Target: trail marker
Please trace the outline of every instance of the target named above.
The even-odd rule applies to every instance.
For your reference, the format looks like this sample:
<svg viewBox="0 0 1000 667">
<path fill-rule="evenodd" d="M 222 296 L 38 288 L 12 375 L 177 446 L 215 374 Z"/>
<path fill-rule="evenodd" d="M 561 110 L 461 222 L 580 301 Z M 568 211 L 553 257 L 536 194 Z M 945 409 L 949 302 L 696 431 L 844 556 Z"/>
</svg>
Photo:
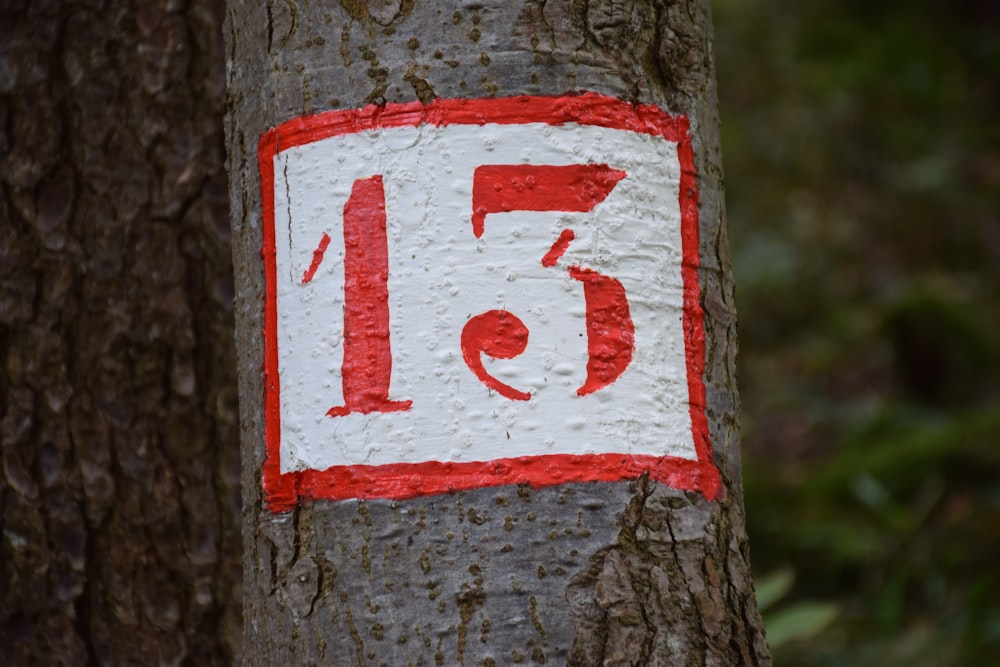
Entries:
<svg viewBox="0 0 1000 667">
<path fill-rule="evenodd" d="M 401 498 L 509 483 L 549 484 L 634 478 L 646 471 L 657 481 L 716 497 L 720 479 L 711 458 L 705 407 L 703 315 L 699 304 L 697 192 L 687 119 L 597 94 L 564 97 L 452 100 L 369 107 L 293 119 L 261 136 L 258 152 L 262 186 L 265 275 L 265 492 L 272 511 L 291 509 L 300 499 Z"/>
</svg>

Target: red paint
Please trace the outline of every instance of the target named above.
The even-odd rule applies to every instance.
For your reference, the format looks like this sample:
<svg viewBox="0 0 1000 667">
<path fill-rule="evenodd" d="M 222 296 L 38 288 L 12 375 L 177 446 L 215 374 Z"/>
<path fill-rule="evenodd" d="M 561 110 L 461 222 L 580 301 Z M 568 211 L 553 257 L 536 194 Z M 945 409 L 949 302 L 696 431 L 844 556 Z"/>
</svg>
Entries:
<svg viewBox="0 0 1000 667">
<path fill-rule="evenodd" d="M 706 354 L 705 344 L 704 315 L 700 302 L 700 288 L 698 280 L 699 254 L 698 195 L 693 148 L 686 132 L 686 140 L 678 141 L 678 155 L 681 171 L 679 187 L 680 193 L 682 248 L 682 280 L 684 288 L 683 304 L 683 323 L 689 396 L 689 409 L 694 444 L 698 459 L 711 467 L 707 483 L 711 485 L 703 491 L 709 499 L 720 498 L 723 489 L 718 471 L 714 464 L 706 412 L 707 400 L 703 378 Z"/>
<path fill-rule="evenodd" d="M 697 270 L 699 265 L 698 194 L 688 118 L 672 115 L 653 105 L 636 105 L 595 93 L 554 97 L 525 96 L 497 99 L 455 99 L 368 106 L 363 109 L 332 111 L 292 119 L 260 136 L 258 153 L 264 221 L 262 251 L 265 276 L 264 330 L 265 458 L 261 474 L 268 509 L 276 512 L 292 510 L 302 499 L 405 498 L 484 487 L 523 483 L 540 486 L 571 482 L 618 481 L 648 473 L 651 479 L 681 490 L 698 490 L 711 500 L 720 499 L 724 488 L 713 458 L 705 412 L 706 396 L 704 384 L 705 338 Z M 277 341 L 277 287 L 274 218 L 274 159 L 280 151 L 327 138 L 377 128 L 484 124 L 502 124 L 542 123 L 552 125 L 572 123 L 632 131 L 677 143 L 681 168 L 680 197 L 684 297 L 683 322 L 692 432 L 697 460 L 639 455 L 550 455 L 479 462 L 428 462 L 408 464 L 337 466 L 327 469 L 282 473 L 280 469 L 280 384 Z"/>
<path fill-rule="evenodd" d="M 331 408 L 326 414 L 333 417 L 356 413 L 389 412 L 409 410 L 413 401 L 390 401 L 388 397 L 392 363 L 389 332 L 388 281 L 389 264 L 384 187 L 381 175 L 355 181 L 343 212 L 345 294 L 344 321 L 344 356 L 342 366 L 342 382 L 345 405 Z"/>
<path fill-rule="evenodd" d="M 574 232 L 570 229 L 564 229 L 558 238 L 553 244 L 551 248 L 543 257 L 541 262 L 544 267 L 549 267 L 554 266 L 567 250 L 569 245 L 575 238 Z"/>
<path fill-rule="evenodd" d="M 258 145 L 259 159 L 263 150 L 268 160 L 281 151 L 327 138 L 380 128 L 429 126 L 542 123 L 555 126 L 570 123 L 624 130 L 661 137 L 675 143 L 690 142 L 688 118 L 672 115 L 653 105 L 635 105 L 593 92 L 557 97 L 522 96 L 496 99 L 437 99 L 425 105 L 418 101 L 380 106 L 372 104 L 360 109 L 327 111 L 319 114 L 296 117 L 263 134 Z"/>
<path fill-rule="evenodd" d="M 512 313 L 504 310 L 491 310 L 471 318 L 464 326 L 461 337 L 461 347 L 464 360 L 479 380 L 489 388 L 512 400 L 530 400 L 530 393 L 520 391 L 500 381 L 488 373 L 482 363 L 481 352 L 495 359 L 512 359 L 523 353 L 527 346 L 529 331 L 522 321 Z"/>
<path fill-rule="evenodd" d="M 602 202 L 627 174 L 604 164 L 573 164 L 560 166 L 542 165 L 484 165 L 476 168 L 473 183 L 473 232 L 478 239 L 483 234 L 486 214 L 516 211 L 548 211 L 589 212 Z M 625 370 L 631 361 L 634 347 L 634 329 L 624 288 L 618 280 L 587 269 L 574 267 L 569 270 L 572 277 L 584 283 L 588 340 L 588 373 L 586 383 L 576 391 L 581 396 L 592 393 L 614 382 Z M 543 267 L 554 266 L 576 236 L 572 230 L 565 229 L 542 260 Z M 466 355 L 466 361 L 481 380 L 486 381 Z M 501 395 L 513 397 L 498 388 Z M 522 394 L 502 384 L 507 389 Z"/>
<path fill-rule="evenodd" d="M 551 211 L 588 212 L 603 200 L 627 174 L 603 164 L 576 164 L 561 166 L 537 165 L 483 165 L 475 169 L 473 187 L 473 209 L 472 222 L 474 235 L 478 238 L 484 233 L 485 216 L 492 213 L 516 211 Z"/>
<path fill-rule="evenodd" d="M 594 392 L 612 383 L 626 370 L 631 361 L 634 348 L 634 324 L 631 318 L 627 297 L 623 285 L 618 280 L 591 270 L 578 267 L 570 267 L 569 272 L 571 277 L 583 283 L 586 306 L 586 325 L 588 341 L 587 381 L 577 391 L 578 395 L 583 396 Z"/>
<path fill-rule="evenodd" d="M 324 232 L 318 246 L 313 252 L 313 257 L 309 268 L 303 273 L 302 284 L 307 284 L 312 280 L 322 260 L 330 242 L 330 238 L 328 234 Z"/>
<path fill-rule="evenodd" d="M 400 463 L 375 466 L 365 465 L 335 466 L 323 471 L 311 470 L 287 474 L 287 478 L 293 478 L 295 491 L 302 500 L 327 499 L 371 499 L 384 498 L 405 499 L 477 488 L 516 484 L 528 484 L 536 487 L 577 482 L 610 482 L 637 478 L 647 472 L 652 479 L 683 491 L 699 491 L 714 499 L 719 490 L 718 473 L 712 465 L 700 461 L 670 457 L 608 453 L 591 455 L 575 455 L 563 454 L 499 459 L 478 462 L 442 462 Z M 294 509 L 295 501 L 276 506 L 269 495 L 269 507 L 273 512 Z"/>
</svg>

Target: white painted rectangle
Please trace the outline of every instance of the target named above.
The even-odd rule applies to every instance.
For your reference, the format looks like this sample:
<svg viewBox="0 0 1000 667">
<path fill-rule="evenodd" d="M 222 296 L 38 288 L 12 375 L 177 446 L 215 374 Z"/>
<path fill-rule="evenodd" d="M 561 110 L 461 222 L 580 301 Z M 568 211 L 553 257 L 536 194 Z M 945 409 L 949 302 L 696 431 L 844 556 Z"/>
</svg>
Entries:
<svg viewBox="0 0 1000 667">
<path fill-rule="evenodd" d="M 692 422 L 691 334 L 685 336 L 685 295 L 693 296 L 681 270 L 685 260 L 681 157 L 669 134 L 580 122 L 513 122 L 403 123 L 335 133 L 274 151 L 269 157 L 273 191 L 265 194 L 265 222 L 273 247 L 273 275 L 267 275 L 272 318 L 266 333 L 277 372 L 268 385 L 278 415 L 269 414 L 269 448 L 277 443 L 278 475 L 359 466 L 509 460 L 525 457 L 623 455 L 705 463 Z M 487 211 L 479 238 L 473 229 L 475 179 L 495 167 L 529 176 L 489 187 L 550 188 L 549 209 L 569 186 L 536 186 L 533 174 L 574 167 L 617 174 L 602 201 L 590 185 L 573 185 L 592 209 L 584 211 L 567 199 L 566 210 Z M 352 409 L 345 382 L 345 332 L 380 308 L 388 310 L 388 342 L 371 342 L 392 353 L 387 383 L 386 412 Z M 488 311 L 503 311 L 517 317 L 528 331 L 523 353 L 510 358 L 481 357 L 484 372 L 523 395 L 515 400 L 485 385 L 463 357 L 462 336 L 468 321 Z M 619 353 L 601 382 L 587 384 L 594 345 L 605 335 L 631 339 L 608 309 L 591 311 L 581 272 L 600 282 L 603 296 L 614 293 L 614 281 L 623 289 L 635 337 L 630 362 Z M 384 191 L 385 238 L 381 240 L 369 206 L 348 225 L 362 236 L 345 238 L 345 207 L 359 181 L 368 194 Z M 387 273 L 375 268 L 369 253 L 351 265 L 346 247 L 358 240 L 384 246 Z M 389 298 L 381 307 L 374 296 L 381 275 Z M 573 236 L 560 256 L 558 240 L 569 233 Z M 352 371 L 355 384 L 372 368 Z M 604 318 L 617 333 L 600 333 Z M 560 257 L 542 265 L 546 254 Z"/>
</svg>

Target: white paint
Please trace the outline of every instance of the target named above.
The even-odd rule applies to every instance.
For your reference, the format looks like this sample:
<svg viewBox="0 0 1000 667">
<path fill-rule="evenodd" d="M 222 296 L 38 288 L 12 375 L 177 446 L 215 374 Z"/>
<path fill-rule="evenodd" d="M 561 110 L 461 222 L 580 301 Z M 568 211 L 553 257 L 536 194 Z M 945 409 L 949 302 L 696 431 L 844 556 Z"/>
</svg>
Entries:
<svg viewBox="0 0 1000 667">
<path fill-rule="evenodd" d="M 275 158 L 275 207 L 282 472 L 340 465 L 428 461 L 472 461 L 547 454 L 622 453 L 697 458 L 692 440 L 682 322 L 681 219 L 678 201 L 680 170 L 675 143 L 654 136 L 592 126 L 527 124 L 426 126 L 383 129 L 330 138 L 282 151 Z M 344 293 L 342 211 L 355 180 L 382 174 L 386 190 L 390 271 L 389 295 L 393 365 L 390 399 L 414 401 L 408 412 L 328 417 L 328 408 L 343 404 L 341 377 Z M 604 163 L 629 175 L 590 213 L 516 212 L 488 215 L 482 239 L 475 239 L 470 221 L 473 170 L 481 164 L 523 164 L 549 165 Z M 624 283 L 636 331 L 633 363 L 615 383 L 583 398 L 575 394 L 586 378 L 587 348 L 583 286 L 566 273 L 571 264 L 593 269 Z M 491 309 L 507 309 L 520 318 L 530 330 L 528 348 L 512 360 L 484 360 L 488 371 L 503 382 L 533 395 L 530 401 L 514 401 L 490 392 L 463 363 L 460 334 L 468 318 Z M 577 237 L 555 267 L 544 268 L 540 260 L 567 226 Z M 330 235 L 331 243 L 312 282 L 300 284 L 323 232 Z"/>
</svg>

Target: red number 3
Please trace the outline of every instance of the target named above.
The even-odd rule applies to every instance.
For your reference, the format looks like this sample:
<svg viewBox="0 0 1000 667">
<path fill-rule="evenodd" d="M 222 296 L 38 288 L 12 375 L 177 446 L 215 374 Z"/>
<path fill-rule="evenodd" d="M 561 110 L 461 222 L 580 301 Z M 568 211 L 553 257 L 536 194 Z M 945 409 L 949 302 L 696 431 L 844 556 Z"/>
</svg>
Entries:
<svg viewBox="0 0 1000 667">
<path fill-rule="evenodd" d="M 474 173 L 472 226 L 476 238 L 484 235 L 486 214 L 519 210 L 588 212 L 604 200 L 627 173 L 602 164 L 564 166 L 532 165 L 489 165 L 478 167 Z M 568 270 L 571 277 L 583 283 L 586 308 L 586 326 L 588 341 L 587 380 L 576 392 L 581 396 L 592 393 L 614 382 L 630 365 L 634 348 L 634 328 L 625 291 L 620 281 L 587 268 L 572 265 Z M 531 395 L 508 386 L 487 374 L 478 355 L 480 350 L 493 358 L 512 358 L 522 353 L 527 345 L 528 330 L 516 316 L 505 311 L 489 311 L 466 322 L 462 337 L 463 358 L 472 371 L 486 386 L 511 399 L 528 400 Z M 541 260 L 543 266 L 553 267 L 575 238 L 573 231 L 566 228 Z"/>
</svg>

